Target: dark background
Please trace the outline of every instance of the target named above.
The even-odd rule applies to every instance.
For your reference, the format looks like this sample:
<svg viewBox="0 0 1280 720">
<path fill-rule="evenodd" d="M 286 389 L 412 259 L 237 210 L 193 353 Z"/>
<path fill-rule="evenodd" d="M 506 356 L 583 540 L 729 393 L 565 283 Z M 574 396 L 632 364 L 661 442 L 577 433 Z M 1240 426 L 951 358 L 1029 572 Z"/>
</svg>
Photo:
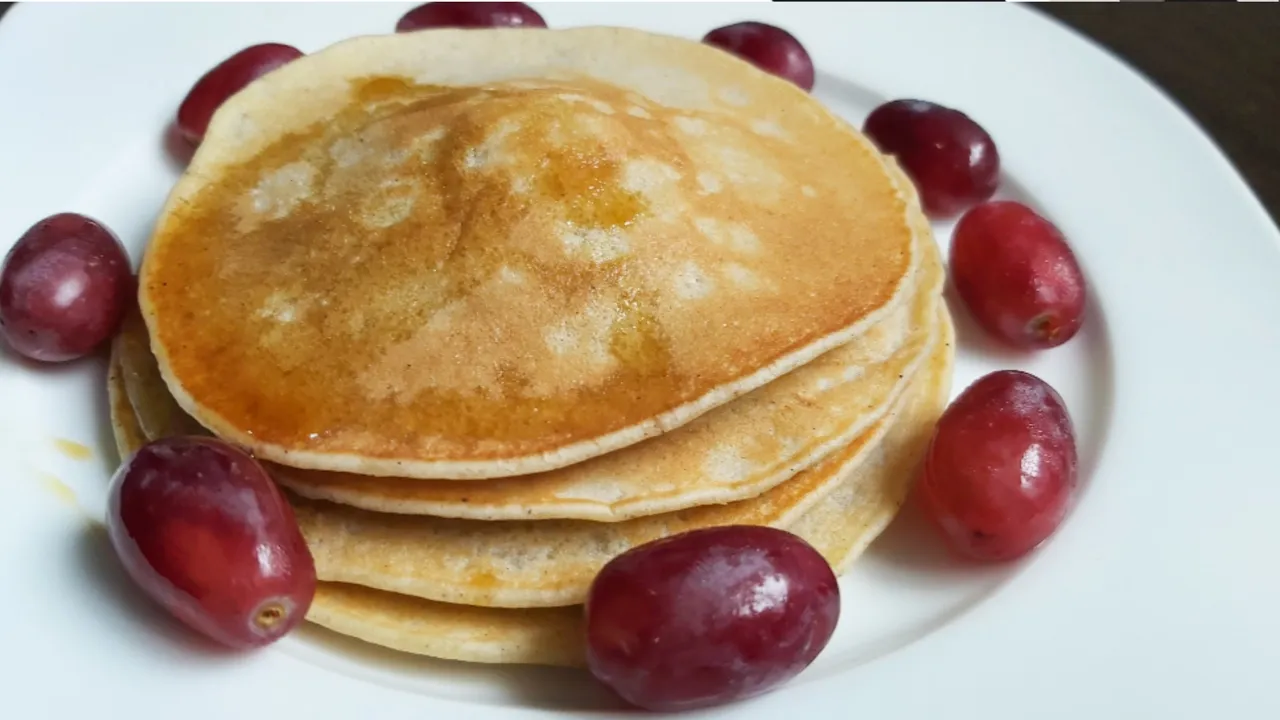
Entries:
<svg viewBox="0 0 1280 720">
<path fill-rule="evenodd" d="M 1043 3 L 1035 6 L 1103 45 L 1153 80 L 1186 108 L 1227 153 L 1276 220 L 1280 220 L 1280 5 L 1273 3 L 1105 3 L 1099 4 Z M 12 3 L 0 3 L 0 18 Z"/>
</svg>

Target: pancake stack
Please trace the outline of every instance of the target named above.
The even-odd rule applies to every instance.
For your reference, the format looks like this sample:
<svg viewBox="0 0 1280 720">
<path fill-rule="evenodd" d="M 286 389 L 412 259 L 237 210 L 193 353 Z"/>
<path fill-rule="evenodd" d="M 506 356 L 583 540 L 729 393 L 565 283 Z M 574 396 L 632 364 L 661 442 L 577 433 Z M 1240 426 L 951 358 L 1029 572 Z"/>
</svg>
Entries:
<svg viewBox="0 0 1280 720">
<path fill-rule="evenodd" d="M 109 384 L 121 456 L 150 440 L 177 434 L 212 434 L 251 450 L 289 495 L 321 581 L 308 619 L 331 630 L 404 651 L 463 661 L 581 665 L 580 606 L 598 569 L 628 548 L 689 529 L 730 524 L 768 525 L 798 533 L 843 571 L 890 521 L 904 498 L 950 386 L 953 331 L 941 294 L 943 266 L 911 185 L 866 139 L 803 92 L 718 50 L 675 38 L 609 27 L 566 30 L 444 30 L 350 40 L 292 63 L 247 87 L 223 106 L 161 215 L 140 274 L 140 309 L 115 342 Z"/>
</svg>

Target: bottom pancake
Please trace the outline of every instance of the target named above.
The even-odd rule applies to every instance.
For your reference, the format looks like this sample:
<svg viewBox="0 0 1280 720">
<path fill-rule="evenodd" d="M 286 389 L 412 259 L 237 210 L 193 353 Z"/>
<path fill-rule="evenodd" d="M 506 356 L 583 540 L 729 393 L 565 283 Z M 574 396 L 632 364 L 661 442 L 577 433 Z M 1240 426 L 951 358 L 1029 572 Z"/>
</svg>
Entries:
<svg viewBox="0 0 1280 720">
<path fill-rule="evenodd" d="M 307 619 L 336 632 L 393 649 L 445 659 L 473 662 L 578 666 L 583 662 L 579 606 L 530 609 L 481 608 L 443 603 L 348 584 L 320 582 Z M 941 336 L 931 355 L 928 367 L 909 391 L 910 400 L 868 459 L 790 528 L 817 548 L 838 571 L 846 568 L 890 522 L 906 496 L 935 423 L 949 396 L 955 336 L 945 306 L 938 309 Z M 113 426 L 122 458 L 131 453 L 145 441 L 123 389 L 119 366 L 113 361 L 109 382 Z"/>
</svg>

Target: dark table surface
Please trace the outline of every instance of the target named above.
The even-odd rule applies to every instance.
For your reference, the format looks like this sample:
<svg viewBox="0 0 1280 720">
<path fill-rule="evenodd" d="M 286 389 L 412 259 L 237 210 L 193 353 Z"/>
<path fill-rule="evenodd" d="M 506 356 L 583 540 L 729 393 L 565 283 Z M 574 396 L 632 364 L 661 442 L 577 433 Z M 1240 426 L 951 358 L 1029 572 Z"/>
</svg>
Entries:
<svg viewBox="0 0 1280 720">
<path fill-rule="evenodd" d="M 1270 3 L 1199 3 L 1043 4 L 1036 6 L 1103 45 L 1148 76 L 1187 109 L 1230 157 L 1276 220 L 1280 220 L 1280 6 Z M 0 3 L 0 17 L 11 3 Z"/>
</svg>

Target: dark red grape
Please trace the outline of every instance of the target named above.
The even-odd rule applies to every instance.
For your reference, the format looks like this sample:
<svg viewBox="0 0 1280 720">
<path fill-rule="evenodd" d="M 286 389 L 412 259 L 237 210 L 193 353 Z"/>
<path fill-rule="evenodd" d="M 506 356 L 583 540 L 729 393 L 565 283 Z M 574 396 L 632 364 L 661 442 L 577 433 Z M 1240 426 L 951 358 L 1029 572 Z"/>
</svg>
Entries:
<svg viewBox="0 0 1280 720">
<path fill-rule="evenodd" d="M 228 99 L 255 80 L 303 55 L 301 51 L 289 45 L 270 43 L 251 46 L 240 51 L 225 60 L 202 76 L 190 90 L 178 109 L 176 124 L 183 137 L 195 146 L 200 143 L 216 110 Z"/>
<path fill-rule="evenodd" d="M 414 8 L 401 17 L 396 26 L 396 32 L 403 32 L 435 28 L 482 28 L 513 27 L 544 28 L 548 26 L 542 16 L 527 4 L 520 2 L 431 2 Z"/>
<path fill-rule="evenodd" d="M 964 215 L 954 231 L 950 256 L 951 275 L 957 291 L 978 323 L 988 332 L 1015 347 L 1025 349 L 1045 349 L 1065 343 L 1077 333 L 1083 322 L 1086 292 L 1083 275 L 1072 251 L 1058 229 L 1025 205 L 1010 200 L 981 204 Z"/>
<path fill-rule="evenodd" d="M 741 22 L 713 30 L 703 37 L 703 42 L 731 53 L 765 71 L 790 81 L 806 91 L 812 91 L 815 78 L 814 66 L 808 53 L 795 37 L 783 29 L 760 22 Z"/>
<path fill-rule="evenodd" d="M 938 104 L 917 100 L 896 100 L 881 105 L 873 111 L 864 124 L 864 132 L 887 154 L 894 155 L 906 173 L 914 180 L 927 214 L 936 217 L 948 217 L 989 198 L 995 193 L 999 182 L 1000 158 L 994 141 L 982 127 L 962 112 Z"/>
<path fill-rule="evenodd" d="M 316 585 L 314 564 L 288 503 L 264 470 L 250 455 L 214 438 L 174 437 L 148 443 L 122 465 L 113 479 L 108 502 L 108 528 L 111 541 L 129 574 L 151 597 L 185 623 L 218 642 L 234 648 L 252 648 L 274 642 L 302 621 L 311 603 Z"/>
<path fill-rule="evenodd" d="M 730 526 L 693 531 L 637 547 L 614 559 L 601 570 L 590 590 L 586 606 L 587 660 L 592 674 L 628 702 L 649 710 L 679 711 L 729 702 L 761 694 L 792 678 L 810 664 L 825 647 L 837 623 L 840 609 L 839 589 L 834 574 L 822 556 L 799 537 L 780 530 L 751 526 Z"/>
<path fill-rule="evenodd" d="M 94 351 L 114 334 L 134 299 L 135 282 L 125 249 L 113 233 L 97 221 L 78 214 L 64 213 L 41 220 L 25 232 L 0 264 L 0 334 L 15 351 L 33 360 L 59 362 L 82 357 Z"/>
<path fill-rule="evenodd" d="M 972 560 L 997 561 L 1017 558 L 1037 546 L 1051 534 L 1062 521 L 1077 485 L 1077 455 L 1072 421 L 1059 394 L 1043 380 L 1025 372 L 1007 370 L 990 373 L 972 384 L 952 403 L 939 420 L 925 461 L 918 493 L 923 508 L 955 552 Z"/>
</svg>

